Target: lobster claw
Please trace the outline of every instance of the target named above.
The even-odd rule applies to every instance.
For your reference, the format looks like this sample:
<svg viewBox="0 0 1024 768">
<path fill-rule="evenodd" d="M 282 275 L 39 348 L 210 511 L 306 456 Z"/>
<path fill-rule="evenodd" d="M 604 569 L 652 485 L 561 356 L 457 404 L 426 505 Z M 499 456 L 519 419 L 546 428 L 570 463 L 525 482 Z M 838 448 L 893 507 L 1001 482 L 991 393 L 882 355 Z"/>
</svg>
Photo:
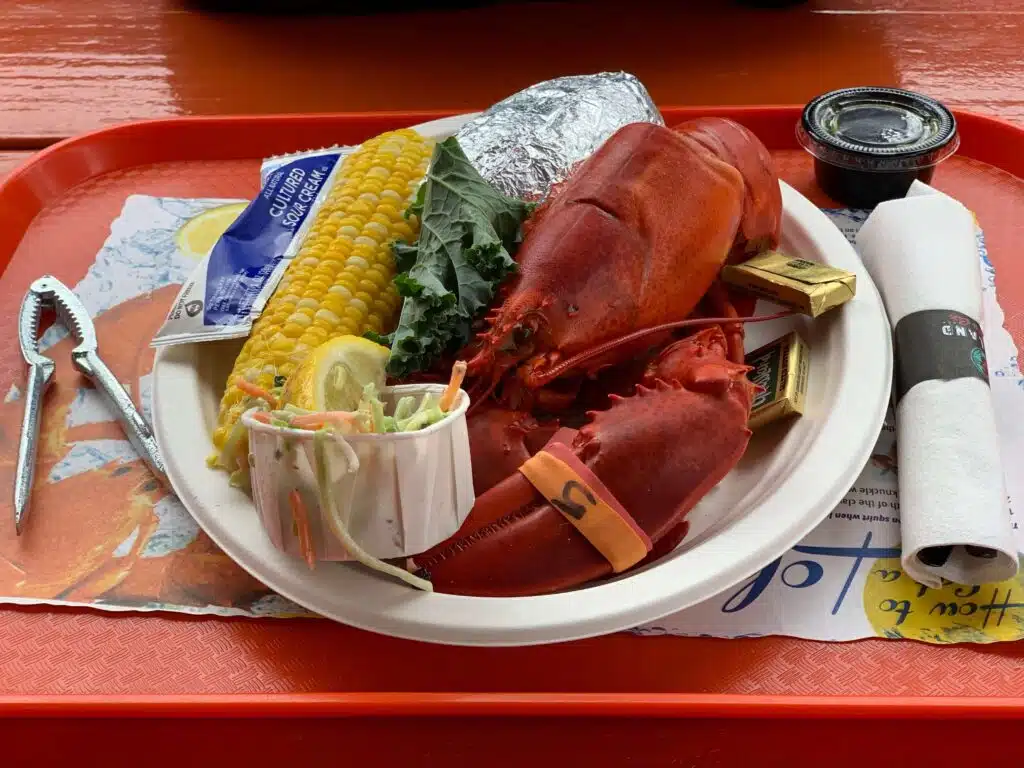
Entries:
<svg viewBox="0 0 1024 768">
<path fill-rule="evenodd" d="M 719 327 L 680 341 L 662 362 L 661 372 L 672 379 L 655 378 L 653 388 L 639 387 L 633 396 L 613 399 L 609 409 L 592 413 L 590 422 L 578 431 L 558 430 L 551 438 L 569 444 L 576 456 L 595 474 L 653 543 L 655 552 L 663 553 L 674 547 L 685 533 L 684 521 L 691 508 L 734 467 L 744 452 L 751 433 L 747 427 L 752 394 L 745 367 L 728 361 L 721 352 L 727 345 Z M 538 595 L 570 588 L 613 574 L 612 566 L 574 526 L 532 486 L 523 474 L 515 470 L 479 496 L 469 516 L 454 537 L 411 559 L 418 571 L 429 578 L 438 592 L 486 596 Z"/>
</svg>

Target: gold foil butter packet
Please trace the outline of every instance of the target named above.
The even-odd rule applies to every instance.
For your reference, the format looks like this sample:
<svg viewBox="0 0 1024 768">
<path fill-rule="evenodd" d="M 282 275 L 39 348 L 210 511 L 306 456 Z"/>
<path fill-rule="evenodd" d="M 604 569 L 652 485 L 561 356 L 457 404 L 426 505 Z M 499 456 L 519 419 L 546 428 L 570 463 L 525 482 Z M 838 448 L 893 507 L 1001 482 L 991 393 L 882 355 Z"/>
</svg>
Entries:
<svg viewBox="0 0 1024 768">
<path fill-rule="evenodd" d="M 763 390 L 755 394 L 748 423 L 749 428 L 754 430 L 788 416 L 803 414 L 808 383 L 810 358 L 808 346 L 797 332 L 793 331 L 745 355 L 745 363 L 753 368 L 747 376 Z"/>
<path fill-rule="evenodd" d="M 815 317 L 852 299 L 856 292 L 856 277 L 853 273 L 819 263 L 789 256 L 779 251 L 770 251 L 740 264 L 724 266 L 721 279 L 726 283 L 772 301 L 789 307 L 803 314 Z"/>
</svg>

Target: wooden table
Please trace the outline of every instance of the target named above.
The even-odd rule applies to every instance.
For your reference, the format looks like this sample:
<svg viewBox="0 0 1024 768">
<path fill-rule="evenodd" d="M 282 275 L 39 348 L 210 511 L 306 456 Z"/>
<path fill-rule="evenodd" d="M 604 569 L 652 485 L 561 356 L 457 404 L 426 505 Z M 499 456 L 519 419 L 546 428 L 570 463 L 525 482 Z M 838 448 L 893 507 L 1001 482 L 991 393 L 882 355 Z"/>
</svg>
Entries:
<svg viewBox="0 0 1024 768">
<path fill-rule="evenodd" d="M 661 105 L 776 103 L 802 103 L 822 91 L 853 84 L 898 85 L 927 93 L 948 103 L 1024 123 L 1023 80 L 1024 11 L 994 0 L 815 0 L 786 11 L 753 11 L 725 3 L 616 2 L 503 4 L 477 10 L 322 19 L 253 17 L 197 13 L 172 0 L 39 0 L 33 3 L 8 3 L 0 17 L 0 174 L 58 139 L 128 120 L 176 115 L 480 108 L 532 82 L 563 74 L 623 69 L 638 75 Z M 736 742 L 698 755 L 672 740 L 676 725 L 644 724 L 627 732 L 620 723 L 607 722 L 582 731 L 609 762 L 616 752 L 628 754 L 639 764 L 722 764 L 743 750 Z M 483 765 L 497 765 L 496 751 L 520 754 L 525 748 L 512 725 L 493 724 L 486 732 L 471 726 L 427 722 L 415 727 L 428 746 L 409 745 L 411 760 L 425 752 L 447 760 L 476 755 Z M 687 669 L 668 639 L 651 638 L 640 673 L 646 691 L 709 690 L 715 670 Z M 2 609 L 0 621 L 22 621 L 26 644 L 45 631 L 52 640 L 70 632 L 110 633 L 121 617 L 69 619 L 65 611 Z M 266 757 L 284 758 L 305 744 L 343 744 L 330 721 L 313 719 L 303 726 L 268 725 Z M 238 722 L 190 732 L 209 756 L 230 757 L 234 740 L 248 738 Z M 167 741 L 169 753 L 181 732 L 174 723 L 147 722 L 131 725 L 131 734 Z M 381 672 L 391 690 L 404 690 L 415 665 L 395 642 L 396 667 Z M 521 690 L 520 653 L 511 651 L 495 659 L 510 690 Z M 544 690 L 594 690 L 578 672 L 567 666 Z M 781 744 L 785 726 L 750 723 L 750 747 L 769 737 Z M 98 726 L 84 721 L 61 732 L 61 738 L 97 741 Z M 551 722 L 527 721 L 542 744 L 556 745 L 559 737 Z M 166 655 L 168 677 L 176 662 L 172 647 L 120 648 L 118 652 Z M 120 754 L 112 744 L 104 765 L 135 763 L 152 755 Z M 856 679 L 818 681 L 807 690 L 839 693 Z M 746 664 L 763 663 L 770 655 L 771 639 L 747 651 Z M 456 671 L 452 690 L 474 691 L 472 668 Z M 348 650 L 357 654 L 362 643 L 391 645 L 392 641 L 355 632 Z M 16 674 L 0 682 L 0 692 L 33 692 Z M 628 637 L 601 640 L 607 652 L 628 653 Z M 383 739 L 403 723 L 359 725 Z M 634 677 L 601 681 L 605 689 L 626 692 Z M 821 737 L 837 743 L 844 725 L 822 724 Z M 21 738 L 15 724 L 0 722 L 5 743 Z M 567 741 L 549 753 L 571 761 L 575 751 Z M 238 624 L 239 643 L 255 637 L 245 624 Z M 722 691 L 747 693 L 738 677 Z M 892 727 L 891 741 L 907 740 L 908 731 Z M 174 691 L 173 678 L 150 683 Z M 154 628 L 177 619 L 152 617 Z M 1016 651 L 1002 647 L 991 653 L 1010 656 Z M 52 754 L 54 744 L 41 744 L 41 754 Z M 332 653 L 332 646 L 313 648 L 312 653 Z M 432 664 L 429 650 L 416 663 Z M 978 726 L 972 739 L 989 733 Z"/>
<path fill-rule="evenodd" d="M 1005 0 L 813 0 L 787 11 L 757 11 L 740 8 L 728 0 L 679 3 L 649 1 L 508 3 L 467 11 L 314 19 L 189 12 L 180 0 L 39 0 L 6 4 L 0 22 L 0 150 L 31 150 L 57 139 L 121 121 L 170 115 L 479 108 L 538 80 L 570 73 L 624 68 L 641 78 L 659 104 L 802 103 L 825 89 L 860 84 L 897 85 L 919 90 L 946 102 L 1014 120 L 1024 120 L 1024 60 L 1018 54 L 1024 35 L 1024 10 Z"/>
</svg>

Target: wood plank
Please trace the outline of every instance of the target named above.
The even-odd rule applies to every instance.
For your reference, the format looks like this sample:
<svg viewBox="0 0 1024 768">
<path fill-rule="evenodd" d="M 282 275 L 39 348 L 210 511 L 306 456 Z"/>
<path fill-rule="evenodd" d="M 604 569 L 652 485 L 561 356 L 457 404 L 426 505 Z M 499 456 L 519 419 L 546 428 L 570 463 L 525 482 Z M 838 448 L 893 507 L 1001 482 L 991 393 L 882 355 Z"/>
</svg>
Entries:
<svg viewBox="0 0 1024 768">
<path fill-rule="evenodd" d="M 126 120 L 174 115 L 481 107 L 533 82 L 558 75 L 621 67 L 638 75 L 661 104 L 800 103 L 829 88 L 860 83 L 900 85 L 922 90 L 951 103 L 1024 122 L 1024 97 L 1017 85 L 1024 75 L 1024 60 L 1017 54 L 1024 39 L 1024 12 L 998 0 L 818 0 L 783 10 L 752 10 L 729 3 L 630 2 L 630 14 L 623 14 L 621 2 L 491 3 L 478 9 L 329 17 L 200 12 L 173 0 L 42 0 L 15 5 L 0 15 L 0 103 L 5 104 L 1 139 L 24 142 L 73 134 Z"/>
<path fill-rule="evenodd" d="M 34 151 L 4 151 L 0 153 L 0 180 L 16 167 L 33 155 Z"/>
</svg>

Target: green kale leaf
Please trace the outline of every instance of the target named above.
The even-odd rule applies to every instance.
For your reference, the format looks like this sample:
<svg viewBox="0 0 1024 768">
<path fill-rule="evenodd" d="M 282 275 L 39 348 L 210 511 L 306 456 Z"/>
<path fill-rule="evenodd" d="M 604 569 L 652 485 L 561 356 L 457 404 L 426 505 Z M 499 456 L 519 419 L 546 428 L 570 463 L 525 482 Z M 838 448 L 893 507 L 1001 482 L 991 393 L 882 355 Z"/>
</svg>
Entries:
<svg viewBox="0 0 1024 768">
<path fill-rule="evenodd" d="M 522 239 L 521 226 L 535 205 L 502 194 L 483 179 L 465 155 L 454 136 L 436 144 L 429 171 L 406 215 L 417 215 L 420 219 L 420 232 L 416 244 L 396 243 L 394 247 L 397 270 L 395 285 L 404 299 L 398 325 L 392 334 L 377 339 L 391 346 L 388 374 L 398 379 L 429 368 L 444 354 L 454 352 L 470 341 L 472 324 L 489 306 L 500 283 L 517 268 L 512 256 Z"/>
</svg>

